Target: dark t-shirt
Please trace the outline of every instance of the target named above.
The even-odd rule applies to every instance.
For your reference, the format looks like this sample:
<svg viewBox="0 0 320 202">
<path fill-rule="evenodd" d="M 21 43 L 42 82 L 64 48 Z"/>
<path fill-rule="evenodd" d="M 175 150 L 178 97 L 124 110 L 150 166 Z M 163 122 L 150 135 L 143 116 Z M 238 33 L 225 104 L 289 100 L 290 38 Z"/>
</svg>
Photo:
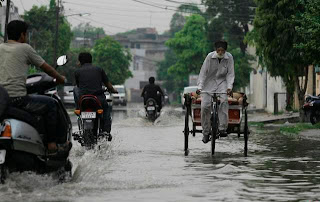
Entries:
<svg viewBox="0 0 320 202">
<path fill-rule="evenodd" d="M 87 94 L 93 94 L 97 95 L 103 93 L 102 88 L 109 80 L 104 70 L 101 68 L 93 66 L 92 64 L 87 63 L 83 65 L 80 68 L 75 71 L 75 77 L 76 83 L 80 90 L 80 94 L 82 95 Z"/>
<path fill-rule="evenodd" d="M 164 94 L 160 87 L 158 85 L 154 84 L 149 84 L 145 86 L 141 95 L 143 97 L 152 98 L 156 99 L 158 96 L 157 97 L 157 92 L 158 92 L 162 95 Z"/>
</svg>

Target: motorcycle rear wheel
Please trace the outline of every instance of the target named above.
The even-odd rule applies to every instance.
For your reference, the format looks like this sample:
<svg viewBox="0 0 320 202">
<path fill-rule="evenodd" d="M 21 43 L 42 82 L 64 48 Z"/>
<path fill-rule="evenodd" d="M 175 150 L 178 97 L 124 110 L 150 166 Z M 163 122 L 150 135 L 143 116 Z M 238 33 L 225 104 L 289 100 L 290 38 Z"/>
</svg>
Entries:
<svg viewBox="0 0 320 202">
<path fill-rule="evenodd" d="M 310 117 L 310 121 L 312 124 L 313 125 L 314 125 L 320 122 L 320 117 L 316 112 L 312 112 L 314 113 L 311 113 Z"/>
<path fill-rule="evenodd" d="M 5 164 L 1 164 L 0 167 L 0 183 L 3 184 L 4 184 L 8 174 L 8 169 L 6 165 Z"/>
</svg>

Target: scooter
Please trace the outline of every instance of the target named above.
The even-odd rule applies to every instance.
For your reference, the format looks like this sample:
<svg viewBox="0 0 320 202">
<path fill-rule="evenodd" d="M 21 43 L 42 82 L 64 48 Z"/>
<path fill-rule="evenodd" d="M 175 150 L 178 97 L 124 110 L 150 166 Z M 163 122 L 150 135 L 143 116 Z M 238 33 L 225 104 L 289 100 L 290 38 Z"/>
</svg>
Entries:
<svg viewBox="0 0 320 202">
<path fill-rule="evenodd" d="M 303 110 L 306 111 L 304 112 L 310 116 L 310 121 L 313 125 L 320 122 L 320 97 L 319 95 L 317 96 L 308 95 L 305 100 L 305 102 L 303 106 Z"/>
<path fill-rule="evenodd" d="M 151 98 L 149 98 L 146 102 L 145 108 L 146 112 L 146 115 L 149 120 L 154 121 L 157 119 L 160 113 L 158 111 L 159 107 L 155 99 Z"/>
<path fill-rule="evenodd" d="M 5 89 L 0 87 L 1 106 L 0 115 L 0 179 L 1 183 L 5 183 L 5 180 L 10 172 L 35 171 L 38 173 L 48 173 L 57 171 L 59 180 L 64 180 L 68 175 L 71 177 L 72 164 L 68 158 L 69 152 L 53 156 L 47 154 L 47 148 L 43 142 L 43 138 L 46 132 L 44 121 L 41 117 L 37 117 L 27 112 L 9 105 L 9 97 Z M 59 128 L 58 128 L 56 133 L 63 134 L 66 139 L 60 141 L 69 141 L 71 150 L 71 143 L 72 125 L 67 112 L 63 104 L 55 94 L 47 92 L 56 86 L 55 79 L 44 73 L 39 73 L 28 76 L 26 84 L 28 94 L 34 94 L 34 93 L 52 97 L 55 101 L 58 107 Z M 66 64 L 67 60 L 66 56 L 60 56 L 57 61 L 57 67 Z"/>
<path fill-rule="evenodd" d="M 73 138 L 78 141 L 81 145 L 86 147 L 88 149 L 93 149 L 98 142 L 99 138 L 105 138 L 109 141 L 111 141 L 113 137 L 109 134 L 106 138 L 102 133 L 102 129 L 101 125 L 103 117 L 103 108 L 101 103 L 98 98 L 94 95 L 82 95 L 78 103 L 79 109 L 75 109 L 75 113 L 78 117 L 77 121 L 78 123 L 79 131 L 72 134 Z M 106 100 L 110 103 L 111 100 Z"/>
</svg>

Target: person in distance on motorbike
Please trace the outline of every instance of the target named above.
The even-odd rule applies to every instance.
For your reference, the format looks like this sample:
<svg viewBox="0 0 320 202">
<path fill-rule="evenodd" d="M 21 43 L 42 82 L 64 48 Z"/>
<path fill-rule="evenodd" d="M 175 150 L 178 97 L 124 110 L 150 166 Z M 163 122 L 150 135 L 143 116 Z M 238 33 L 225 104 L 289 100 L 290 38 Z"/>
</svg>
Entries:
<svg viewBox="0 0 320 202">
<path fill-rule="evenodd" d="M 75 76 L 76 86 L 74 89 L 74 94 L 76 105 L 78 104 L 79 98 L 83 95 L 94 95 L 98 98 L 102 105 L 103 109 L 103 118 L 102 129 L 103 133 L 106 137 L 110 136 L 112 120 L 111 119 L 111 107 L 109 107 L 106 98 L 104 94 L 104 89 L 102 89 L 102 86 L 105 85 L 110 93 L 118 93 L 116 89 L 114 89 L 105 72 L 102 68 L 98 67 L 92 65 L 92 55 L 87 52 L 83 52 L 79 54 L 78 59 L 80 64 L 80 68 L 75 71 Z"/>
<path fill-rule="evenodd" d="M 146 105 L 146 101 L 150 98 L 151 98 L 155 99 L 159 107 L 158 111 L 159 113 L 162 107 L 162 103 L 161 99 L 164 95 L 163 91 L 162 90 L 159 86 L 155 84 L 155 79 L 154 77 L 150 77 L 149 80 L 149 84 L 144 87 L 142 92 L 140 96 L 144 98 L 144 105 Z"/>
<path fill-rule="evenodd" d="M 198 87 L 197 94 L 200 94 L 201 90 L 208 92 L 224 92 L 230 95 L 232 92 L 233 85 L 235 76 L 234 71 L 234 63 L 233 56 L 228 52 L 226 52 L 228 43 L 224 41 L 218 41 L 214 43 L 216 51 L 215 51 L 208 54 L 201 68 L 198 80 Z M 210 120 L 211 114 L 211 96 L 207 94 L 201 94 L 202 99 L 201 104 L 201 123 L 203 130 L 203 137 L 202 141 L 206 144 L 209 140 L 209 135 L 211 128 Z M 218 113 L 219 121 L 219 130 L 220 136 L 226 136 L 228 132 L 226 132 L 228 125 L 228 100 L 226 94 L 220 94 L 220 105 Z"/>
<path fill-rule="evenodd" d="M 4 87 L 10 96 L 10 105 L 21 109 L 33 114 L 42 116 L 45 120 L 47 133 L 46 134 L 45 141 L 48 147 L 48 153 L 54 154 L 58 150 L 57 143 L 58 138 L 56 133 L 56 129 L 58 126 L 58 110 L 54 99 L 47 96 L 39 95 L 27 95 L 26 80 L 28 73 L 29 65 L 33 65 L 42 69 L 47 74 L 56 79 L 57 84 L 63 84 L 65 81 L 65 77 L 59 74 L 53 67 L 46 63 L 42 57 L 27 43 L 27 33 L 28 25 L 25 21 L 15 20 L 9 23 L 7 27 L 8 39 L 7 43 L 0 44 L 0 85 Z"/>
</svg>

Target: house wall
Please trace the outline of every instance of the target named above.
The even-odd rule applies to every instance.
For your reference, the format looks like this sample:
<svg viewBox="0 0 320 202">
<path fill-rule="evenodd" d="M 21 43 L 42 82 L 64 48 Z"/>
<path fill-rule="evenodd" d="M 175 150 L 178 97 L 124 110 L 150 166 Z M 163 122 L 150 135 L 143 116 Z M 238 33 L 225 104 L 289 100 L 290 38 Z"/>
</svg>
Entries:
<svg viewBox="0 0 320 202">
<path fill-rule="evenodd" d="M 264 109 L 272 114 L 274 111 L 274 93 L 280 93 L 278 96 L 278 111 L 284 111 L 286 106 L 286 89 L 283 80 L 279 77 L 271 77 L 266 71 L 266 69 L 262 68 L 258 63 L 258 57 L 257 59 L 250 64 L 253 69 L 250 75 L 250 82 L 249 86 L 245 90 L 251 107 L 259 109 Z M 248 51 L 250 55 L 255 55 L 255 47 L 248 47 Z"/>
</svg>

